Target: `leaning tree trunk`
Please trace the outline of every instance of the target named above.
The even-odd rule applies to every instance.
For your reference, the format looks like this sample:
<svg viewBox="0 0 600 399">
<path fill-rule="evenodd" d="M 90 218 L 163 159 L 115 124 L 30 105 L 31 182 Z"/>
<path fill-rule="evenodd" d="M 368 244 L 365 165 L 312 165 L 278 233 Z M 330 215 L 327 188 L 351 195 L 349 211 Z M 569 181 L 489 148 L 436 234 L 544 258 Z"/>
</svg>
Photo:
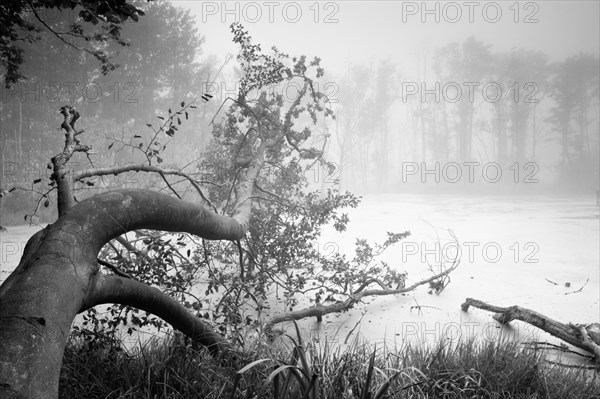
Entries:
<svg viewBox="0 0 600 399">
<path fill-rule="evenodd" d="M 190 233 L 206 239 L 225 240 L 239 240 L 244 237 L 248 228 L 252 206 L 252 192 L 268 150 L 278 146 L 291 132 L 294 113 L 310 86 L 306 80 L 303 88 L 286 113 L 281 130 L 272 139 L 265 139 L 257 118 L 257 130 L 260 143 L 250 159 L 244 164 L 234 191 L 236 201 L 232 217 L 219 215 L 198 205 L 148 190 L 119 190 L 97 195 L 74 205 L 73 183 L 88 174 L 71 172 L 67 164 L 75 152 L 87 152 L 92 148 L 81 144 L 77 138 L 83 131 L 76 131 L 74 126 L 80 115 L 73 107 L 63 106 L 60 111 L 64 118 L 61 128 L 66 131 L 64 150 L 52 159 L 54 179 L 58 186 L 59 219 L 32 237 L 27 244 L 20 264 L 0 287 L 0 399 L 32 398 L 40 399 L 57 397 L 60 371 L 63 354 L 72 322 L 77 314 L 101 303 L 116 303 L 133 306 L 157 315 L 215 354 L 227 348 L 225 340 L 200 319 L 195 317 L 179 303 L 158 290 L 141 283 L 118 276 L 108 276 L 100 273 L 97 256 L 102 247 L 111 240 L 135 229 L 151 229 Z M 114 175 L 129 170 L 125 167 L 111 170 Z M 198 184 L 190 181 L 204 199 Z M 95 170 L 95 174 L 101 175 L 108 170 Z M 154 171 L 149 166 L 139 170 Z"/>
<path fill-rule="evenodd" d="M 98 304 L 107 302 L 131 305 L 156 314 L 216 353 L 223 347 L 222 338 L 178 303 L 159 291 L 143 284 L 115 276 L 100 274 L 96 256 L 106 242 L 133 229 L 151 229 L 188 232 L 208 239 L 236 240 L 244 237 L 246 226 L 233 218 L 218 215 L 200 206 L 148 190 L 120 190 L 97 195 L 80 203 L 66 212 L 58 221 L 35 234 L 28 242 L 22 259 L 17 268 L 0 287 L 0 398 L 57 398 L 59 376 L 63 354 L 72 322 L 77 314 Z"/>
</svg>

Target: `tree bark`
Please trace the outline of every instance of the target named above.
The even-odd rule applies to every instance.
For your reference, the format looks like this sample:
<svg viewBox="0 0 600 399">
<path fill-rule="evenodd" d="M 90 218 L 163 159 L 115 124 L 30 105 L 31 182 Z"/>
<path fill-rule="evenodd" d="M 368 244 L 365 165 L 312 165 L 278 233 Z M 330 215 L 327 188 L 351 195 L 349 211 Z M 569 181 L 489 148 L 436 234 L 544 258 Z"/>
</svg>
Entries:
<svg viewBox="0 0 600 399">
<path fill-rule="evenodd" d="M 99 274 L 95 282 L 93 291 L 89 294 L 84 307 L 88 308 L 105 303 L 115 303 L 131 306 L 151 313 L 161 318 L 192 339 L 194 343 L 198 343 L 206 347 L 214 357 L 230 348 L 227 342 L 220 334 L 215 332 L 199 318 L 195 316 L 179 302 L 157 289 L 138 281 L 118 276 Z"/>
<path fill-rule="evenodd" d="M 493 318 L 503 325 L 507 324 L 513 320 L 520 320 L 532 325 L 576 347 L 582 349 L 595 355 L 596 359 L 600 359 L 600 325 L 596 323 L 585 325 L 564 324 L 560 322 L 532 310 L 517 306 L 505 307 L 500 307 L 488 304 L 482 301 L 471 298 L 467 298 L 461 306 L 462 310 L 466 312 L 470 306 L 497 313 Z"/>
<path fill-rule="evenodd" d="M 235 219 L 215 214 L 198 205 L 148 190 L 119 190 L 96 195 L 67 210 L 61 218 L 29 239 L 19 266 L 0 287 L 0 398 L 56 398 L 58 394 L 58 383 L 63 354 L 71 324 L 77 314 L 96 304 L 111 300 L 136 306 L 167 318 L 176 327 L 192 333 L 193 338 L 215 351 L 215 337 L 207 332 L 200 319 L 193 320 L 190 314 L 175 306 L 166 295 L 159 295 L 150 288 L 142 289 L 137 284 L 101 275 L 96 258 L 103 245 L 113 238 L 135 229 L 151 229 L 186 232 L 208 239 L 238 240 L 245 236 L 245 228 Z M 131 295 L 142 295 L 137 300 Z M 145 297 L 150 302 L 141 303 Z M 241 220 L 246 215 L 237 215 Z"/>
</svg>

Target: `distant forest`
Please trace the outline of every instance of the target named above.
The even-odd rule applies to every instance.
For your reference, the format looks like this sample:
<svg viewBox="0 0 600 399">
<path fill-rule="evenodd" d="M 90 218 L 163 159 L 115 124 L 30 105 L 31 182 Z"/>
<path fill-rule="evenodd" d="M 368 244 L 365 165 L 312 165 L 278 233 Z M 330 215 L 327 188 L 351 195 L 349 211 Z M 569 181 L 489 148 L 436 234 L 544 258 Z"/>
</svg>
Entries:
<svg viewBox="0 0 600 399">
<path fill-rule="evenodd" d="M 326 142 L 326 159 L 336 167 L 315 172 L 315 189 L 335 186 L 359 193 L 576 193 L 589 195 L 597 192 L 599 176 L 599 57 L 581 52 L 554 63 L 542 52 L 515 48 L 508 52 L 497 52 L 492 46 L 471 37 L 460 43 L 452 43 L 405 63 L 419 65 L 418 73 L 411 75 L 392 61 L 372 63 L 358 61 L 342 76 L 324 75 L 320 89 L 330 97 L 337 119 L 322 126 L 320 138 Z M 119 67 L 105 76 L 99 72 L 97 60 L 84 51 L 76 51 L 49 34 L 43 46 L 24 43 L 23 81 L 0 89 L 0 187 L 4 193 L 15 185 L 23 188 L 0 200 L 1 224 L 24 223 L 25 214 L 46 203 L 40 200 L 49 190 L 49 161 L 63 147 L 59 107 L 74 104 L 83 117 L 80 125 L 97 154 L 72 163 L 74 170 L 91 166 L 137 163 L 146 158 L 141 149 L 152 132 L 148 125 L 158 121 L 157 115 L 184 100 L 198 97 L 215 87 L 234 87 L 237 72 L 218 74 L 226 61 L 203 53 L 204 36 L 189 12 L 167 3 L 145 4 L 146 16 L 133 26 L 124 24 L 122 35 L 133 43 L 125 48 L 109 41 L 104 51 L 115 54 Z M 202 157 L 211 135 L 211 123 L 226 94 L 219 90 L 188 116 L 163 158 L 155 159 L 164 166 L 182 167 Z M 83 182 L 78 193 L 83 198 L 105 187 L 156 186 L 156 177 L 138 175 Z M 69 15 L 52 21 L 56 28 L 69 23 Z M 327 54 L 313 54 L 321 57 L 327 69 Z M 41 212 L 49 220 L 55 216 Z"/>
<path fill-rule="evenodd" d="M 507 52 L 494 52 L 493 47 L 472 37 L 461 43 L 451 43 L 415 61 L 421 67 L 417 76 L 405 75 L 401 67 L 390 62 L 354 66 L 339 82 L 338 139 L 333 139 L 332 148 L 337 145 L 342 182 L 347 188 L 379 192 L 476 192 L 516 194 L 537 192 L 594 193 L 599 185 L 599 59 L 594 55 L 579 53 L 559 62 L 551 62 L 544 52 L 517 49 Z"/>
</svg>

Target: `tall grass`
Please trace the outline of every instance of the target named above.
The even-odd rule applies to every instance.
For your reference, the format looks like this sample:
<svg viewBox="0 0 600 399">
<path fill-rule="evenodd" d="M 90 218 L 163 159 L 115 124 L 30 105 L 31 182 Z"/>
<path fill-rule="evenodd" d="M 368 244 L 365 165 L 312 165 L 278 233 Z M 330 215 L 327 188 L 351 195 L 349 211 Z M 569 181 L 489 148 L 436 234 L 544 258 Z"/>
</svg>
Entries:
<svg viewBox="0 0 600 399">
<path fill-rule="evenodd" d="M 281 336 L 271 343 L 261 337 L 234 356 L 215 360 L 202 349 L 195 349 L 178 333 L 161 340 L 152 340 L 135 350 L 126 351 L 115 345 L 89 347 L 85 341 L 71 340 L 66 350 L 61 377 L 60 398 L 256 398 L 409 398 L 600 398 L 600 380 L 599 373 L 547 363 L 539 352 L 522 348 L 515 342 L 480 342 L 473 340 L 452 345 L 442 342 L 433 348 L 398 345 L 377 347 L 357 340 L 345 348 L 315 339 L 304 340 L 298 332 L 291 336 Z"/>
</svg>

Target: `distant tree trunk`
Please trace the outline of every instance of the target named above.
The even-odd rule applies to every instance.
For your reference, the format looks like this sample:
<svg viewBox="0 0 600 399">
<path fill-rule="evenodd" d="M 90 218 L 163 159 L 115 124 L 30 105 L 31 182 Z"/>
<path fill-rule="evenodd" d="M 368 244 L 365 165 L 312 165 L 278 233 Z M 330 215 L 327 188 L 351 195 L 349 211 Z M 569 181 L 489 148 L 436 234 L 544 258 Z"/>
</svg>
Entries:
<svg viewBox="0 0 600 399">
<path fill-rule="evenodd" d="M 569 162 L 569 148 L 568 144 L 570 125 L 569 121 L 570 119 L 570 113 L 568 113 L 562 117 L 560 122 L 561 130 L 561 174 L 564 174 L 565 168 Z"/>
<path fill-rule="evenodd" d="M 339 176 L 339 187 L 341 191 L 351 190 L 351 188 L 347 187 L 346 178 L 348 171 L 345 165 L 346 161 L 346 152 L 348 151 L 349 133 L 350 125 L 349 121 L 347 121 L 343 139 L 340 140 L 338 127 L 339 119 L 339 115 L 336 119 L 336 136 L 338 141 L 338 145 L 340 149 L 339 166 L 338 164 Z M 351 167 L 351 165 L 348 166 Z"/>
<path fill-rule="evenodd" d="M 22 164 L 23 162 L 22 137 L 23 133 L 23 118 L 22 101 L 18 101 L 19 112 L 18 115 L 19 115 L 18 120 L 18 134 L 16 144 L 16 152 L 17 160 L 19 160 Z M 21 168 L 24 165 L 20 165 Z"/>
<path fill-rule="evenodd" d="M 443 138 L 443 142 L 440 144 L 442 147 L 442 155 L 443 153 L 442 161 L 447 162 L 450 158 L 450 140 L 451 134 L 448 122 L 448 115 L 446 106 L 446 102 L 442 101 L 441 103 L 442 111 L 442 118 L 443 132 L 440 137 Z"/>
<path fill-rule="evenodd" d="M 468 110 L 467 134 L 466 139 L 466 152 L 465 156 L 466 156 L 465 160 L 469 162 L 471 161 L 472 151 L 473 126 L 474 112 L 473 105 L 469 103 Z"/>
<path fill-rule="evenodd" d="M 0 122 L 0 190 L 4 190 L 4 176 L 6 167 L 5 160 L 6 138 L 5 140 L 4 133 Z M 3 196 L 0 191 L 0 230 L 2 230 L 3 200 Z M 0 106 L 0 112 L 3 112 L 2 106 Z"/>
<path fill-rule="evenodd" d="M 459 159 L 464 162 L 465 161 L 469 161 L 470 153 L 469 145 L 470 135 L 470 120 L 469 115 L 470 113 L 468 107 L 470 106 L 464 101 L 466 100 L 462 100 L 458 103 L 459 125 L 459 136 L 458 134 L 459 141 L 458 145 L 459 149 Z"/>
<path fill-rule="evenodd" d="M 534 163 L 536 159 L 537 134 L 536 127 L 536 103 L 533 103 L 532 106 L 532 152 L 531 159 Z"/>
<path fill-rule="evenodd" d="M 578 125 L 579 131 L 578 144 L 578 148 L 581 159 L 586 160 L 589 153 L 589 146 L 587 130 L 587 112 L 588 108 L 587 104 L 582 104 L 578 112 Z"/>
<path fill-rule="evenodd" d="M 425 109 L 423 103 L 423 101 L 419 101 L 419 109 L 418 113 L 419 117 L 418 121 L 420 129 L 421 137 L 421 155 L 423 162 L 427 162 L 427 135 L 426 126 Z"/>
<path fill-rule="evenodd" d="M 504 104 L 497 104 L 495 108 L 496 114 L 496 122 L 495 122 L 497 141 L 498 139 L 497 156 L 497 160 L 502 166 L 506 162 L 507 156 L 507 139 L 506 130 L 505 109 Z"/>
<path fill-rule="evenodd" d="M 388 174 L 390 167 L 388 160 L 389 143 L 388 140 L 388 104 L 384 104 L 386 108 L 382 110 L 382 119 L 381 142 L 381 161 L 382 169 L 377 172 L 381 176 L 380 185 L 380 191 L 384 192 L 388 186 Z"/>
</svg>

